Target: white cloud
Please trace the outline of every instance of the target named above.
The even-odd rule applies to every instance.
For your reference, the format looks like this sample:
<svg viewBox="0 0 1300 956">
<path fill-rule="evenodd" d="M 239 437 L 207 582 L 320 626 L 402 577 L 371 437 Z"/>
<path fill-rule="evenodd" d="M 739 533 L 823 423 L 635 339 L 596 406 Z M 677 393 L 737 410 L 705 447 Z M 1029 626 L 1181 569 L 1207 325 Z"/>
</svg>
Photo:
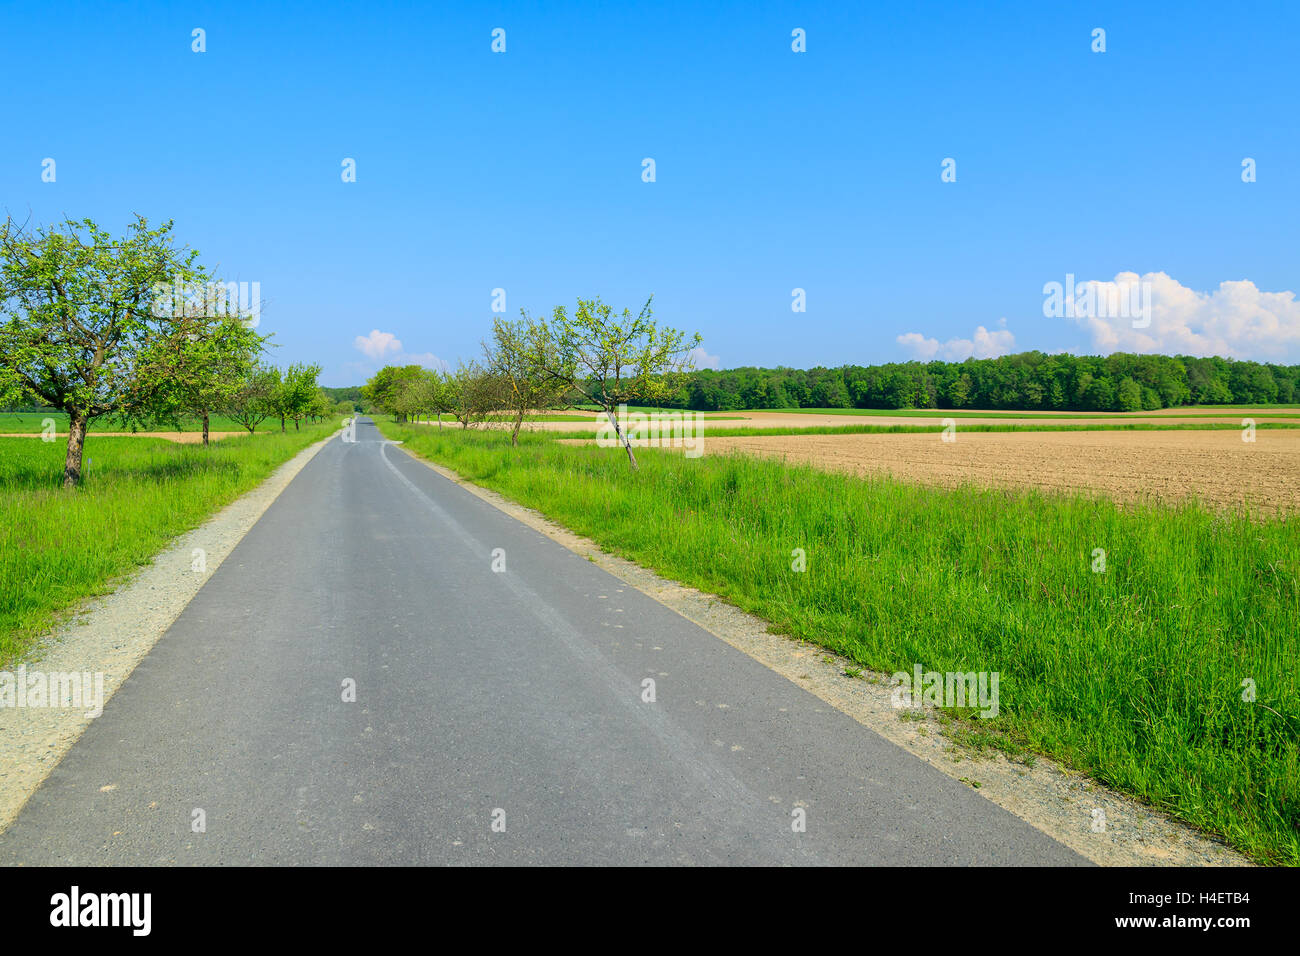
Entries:
<svg viewBox="0 0 1300 956">
<path fill-rule="evenodd" d="M 366 336 L 357 336 L 354 340 L 354 346 L 374 362 L 397 365 L 407 365 L 414 364 L 441 371 L 449 371 L 449 364 L 432 352 L 418 353 L 405 353 L 402 341 L 392 334 L 375 329 Z"/>
<path fill-rule="evenodd" d="M 367 336 L 357 336 L 354 341 L 354 346 L 374 361 L 381 361 L 389 352 L 398 353 L 402 352 L 402 343 L 392 334 L 375 329 Z"/>
<path fill-rule="evenodd" d="M 694 368 L 699 369 L 706 368 L 716 370 L 720 368 L 720 356 L 708 354 L 702 347 L 697 346 L 689 351 L 689 358 L 694 362 Z"/>
<path fill-rule="evenodd" d="M 968 358 L 994 358 L 1008 354 L 1015 348 L 1015 336 L 1005 328 L 1006 321 L 1004 317 L 999 322 L 999 327 L 991 331 L 984 326 L 978 326 L 970 339 L 955 338 L 942 342 L 934 338 L 928 338 L 914 331 L 897 336 L 896 341 L 916 359 L 926 361 L 938 358 L 948 361 L 962 361 Z"/>
<path fill-rule="evenodd" d="M 1212 292 L 1199 292 L 1184 286 L 1163 272 L 1141 275 L 1140 280 L 1149 285 L 1151 300 L 1150 326 L 1135 329 L 1131 318 L 1095 316 L 1076 317 L 1072 320 L 1090 334 L 1094 349 L 1107 353 L 1116 351 L 1225 356 L 1238 358 L 1277 359 L 1300 353 L 1300 305 L 1293 291 L 1262 292 L 1249 280 L 1224 281 Z M 1104 289 L 1117 290 L 1140 279 L 1134 272 L 1119 273 L 1113 282 L 1092 283 Z"/>
</svg>

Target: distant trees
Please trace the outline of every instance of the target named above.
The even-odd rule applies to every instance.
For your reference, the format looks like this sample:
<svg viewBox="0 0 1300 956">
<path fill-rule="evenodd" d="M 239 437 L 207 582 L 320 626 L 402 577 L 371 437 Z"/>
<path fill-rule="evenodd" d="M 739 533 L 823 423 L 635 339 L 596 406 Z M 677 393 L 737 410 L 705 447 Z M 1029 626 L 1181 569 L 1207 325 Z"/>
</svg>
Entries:
<svg viewBox="0 0 1300 956">
<path fill-rule="evenodd" d="M 1300 367 L 1226 359 L 1116 353 L 1105 357 L 1029 352 L 993 359 L 895 363 L 867 367 L 847 365 L 835 369 L 747 368 L 693 371 L 661 404 L 712 412 L 749 408 L 822 407 L 891 408 L 973 408 L 1052 411 L 1124 411 L 1149 410 L 1191 404 L 1240 404 L 1293 403 L 1300 400 Z"/>
<path fill-rule="evenodd" d="M 293 363 L 283 374 L 271 397 L 271 406 L 274 414 L 280 419 L 281 431 L 286 431 L 286 420 L 292 420 L 297 431 L 303 419 L 312 416 L 318 390 L 317 380 L 322 368 L 316 364 Z"/>
<path fill-rule="evenodd" d="M 410 398 L 404 394 L 409 384 L 419 379 L 427 371 L 420 366 L 412 364 L 405 366 L 387 366 L 381 369 L 362 388 L 363 396 L 379 410 L 392 415 L 399 421 L 405 421 L 410 413 L 408 407 Z"/>
</svg>

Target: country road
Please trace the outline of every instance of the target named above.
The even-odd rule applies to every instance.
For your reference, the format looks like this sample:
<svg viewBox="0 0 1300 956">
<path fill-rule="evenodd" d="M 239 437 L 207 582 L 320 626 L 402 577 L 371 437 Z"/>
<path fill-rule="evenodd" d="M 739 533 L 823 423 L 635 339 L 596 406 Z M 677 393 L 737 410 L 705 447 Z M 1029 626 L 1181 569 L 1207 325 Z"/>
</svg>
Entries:
<svg viewBox="0 0 1300 956">
<path fill-rule="evenodd" d="M 775 864 L 811 865 L 1084 864 L 1080 856 L 647 596 L 429 469 L 362 420 L 354 444 L 335 438 L 302 470 L 208 581 L 0 839 L 0 865 Z M 645 679 L 654 680 L 654 702 L 643 700 Z M 198 809 L 207 823 L 203 833 L 191 829 Z M 356 702 L 343 700 L 354 680 Z"/>
</svg>

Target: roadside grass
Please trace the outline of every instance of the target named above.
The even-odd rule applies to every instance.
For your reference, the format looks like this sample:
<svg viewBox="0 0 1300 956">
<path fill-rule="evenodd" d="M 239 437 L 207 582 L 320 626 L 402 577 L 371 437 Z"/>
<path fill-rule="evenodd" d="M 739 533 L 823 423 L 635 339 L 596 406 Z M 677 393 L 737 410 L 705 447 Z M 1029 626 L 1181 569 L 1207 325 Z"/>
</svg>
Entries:
<svg viewBox="0 0 1300 956">
<path fill-rule="evenodd" d="M 431 432 L 376 420 L 382 432 L 411 450 L 540 512 L 613 552 L 769 620 L 775 631 L 806 639 L 874 671 L 999 672 L 1000 716 L 981 720 L 968 709 L 947 711 L 961 737 L 1015 753 L 1044 754 L 1224 839 L 1260 862 L 1300 865 L 1300 520 L 1215 514 L 1198 507 L 1125 506 L 1085 498 L 975 488 L 945 489 L 911 485 L 889 478 L 859 478 L 737 454 L 690 459 L 670 452 L 638 448 L 641 471 L 630 472 L 623 450 L 559 444 L 551 434 L 527 433 L 514 450 L 504 436 L 489 432 Z M 791 571 L 795 548 L 807 552 L 807 572 Z M 1106 572 L 1091 571 L 1098 547 L 1106 550 Z"/>
<path fill-rule="evenodd" d="M 39 434 L 43 431 L 45 418 L 54 419 L 57 437 L 66 438 L 68 431 L 68 414 L 60 412 L 0 412 L 0 434 Z M 248 434 L 247 429 L 224 415 L 212 415 L 210 419 L 210 430 L 216 432 L 230 431 Z M 112 417 L 93 419 L 88 429 L 88 433 L 131 431 Z M 202 420 L 195 418 L 182 418 L 180 431 L 202 432 Z M 257 427 L 257 433 L 280 432 L 279 420 L 268 419 Z M 144 431 L 177 431 L 171 425 L 159 425 L 155 428 L 137 430 Z M 291 421 L 287 425 L 287 431 L 293 431 L 293 425 Z"/>
<path fill-rule="evenodd" d="M 60 489 L 67 439 L 48 443 L 24 438 L 0 438 L 0 666 L 17 659 L 83 598 L 110 592 L 123 574 L 147 563 L 176 536 L 201 524 L 208 516 L 253 487 L 300 450 L 332 433 L 338 426 L 330 421 L 282 435 L 232 437 L 210 446 L 180 445 L 163 439 L 140 437 L 92 437 L 86 443 L 82 486 L 70 494 Z"/>
</svg>

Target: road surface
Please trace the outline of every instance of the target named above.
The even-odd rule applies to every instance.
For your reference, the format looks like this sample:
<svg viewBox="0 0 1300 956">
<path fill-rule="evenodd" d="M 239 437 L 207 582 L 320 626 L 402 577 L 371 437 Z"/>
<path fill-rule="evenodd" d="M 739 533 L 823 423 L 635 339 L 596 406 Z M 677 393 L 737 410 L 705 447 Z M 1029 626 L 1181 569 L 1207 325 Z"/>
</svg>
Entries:
<svg viewBox="0 0 1300 956">
<path fill-rule="evenodd" d="M 645 595 L 427 468 L 361 421 L 354 444 L 335 438 L 304 468 L 217 570 L 0 839 L 0 865 L 726 864 L 1082 864 L 1078 855 Z M 644 680 L 654 680 L 654 702 L 647 702 Z"/>
</svg>

